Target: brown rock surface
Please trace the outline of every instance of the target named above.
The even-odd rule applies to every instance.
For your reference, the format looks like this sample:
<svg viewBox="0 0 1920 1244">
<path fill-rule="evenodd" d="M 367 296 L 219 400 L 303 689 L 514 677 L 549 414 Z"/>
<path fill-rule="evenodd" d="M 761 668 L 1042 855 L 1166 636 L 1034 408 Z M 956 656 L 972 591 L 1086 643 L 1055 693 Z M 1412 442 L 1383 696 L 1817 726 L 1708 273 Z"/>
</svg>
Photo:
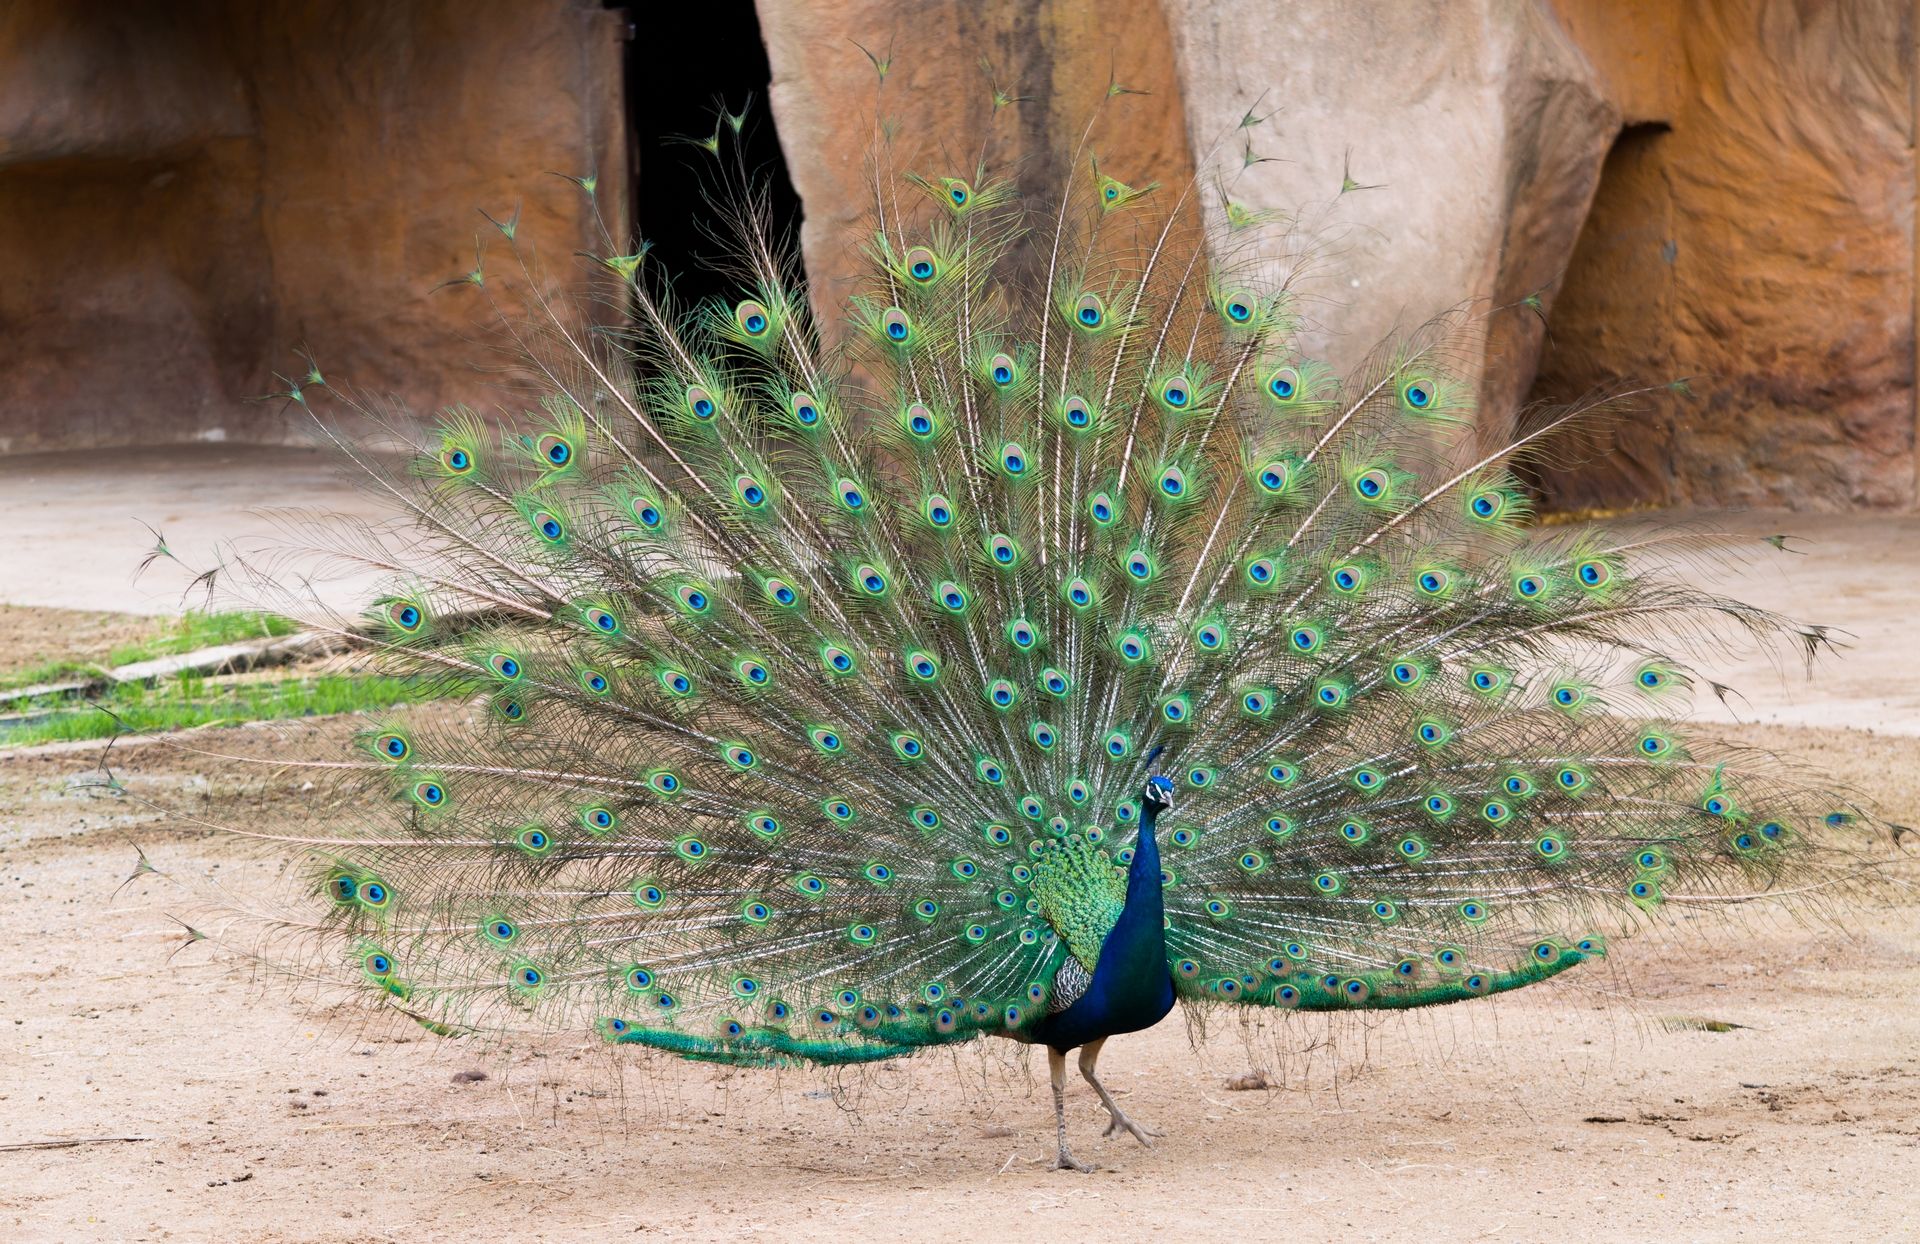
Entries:
<svg viewBox="0 0 1920 1244">
<path fill-rule="evenodd" d="M 1778 505 L 1804 509 L 1908 508 L 1916 502 L 1914 351 L 1914 26 L 1911 6 L 1890 0 L 1811 6 L 1783 0 L 1619 4 L 1614 0 L 1557 0 L 1558 7 L 1632 125 L 1615 145 L 1565 281 L 1535 393 L 1563 397 L 1588 388 L 1690 377 L 1691 394 L 1651 400 L 1594 443 L 1618 453 L 1542 476 L 1550 503 L 1573 506 L 1685 500 L 1704 505 Z"/>
<path fill-rule="evenodd" d="M 562 256 L 593 235 L 579 195 L 543 172 L 600 169 L 610 217 L 625 217 L 617 16 L 586 0 L 474 6 L 439 0 L 397 5 L 368 0 L 261 5 L 231 0 L 148 6 L 21 0 L 0 10 L 0 322 L 0 452 L 198 439 L 282 440 L 291 430 L 272 407 L 247 400 L 277 386 L 272 371 L 297 366 L 289 351 L 303 341 L 372 392 L 393 391 L 420 407 L 486 396 L 473 374 L 475 301 L 428 291 L 471 267 L 478 207 L 509 214 L 521 202 L 528 232 L 549 255 Z"/>
</svg>

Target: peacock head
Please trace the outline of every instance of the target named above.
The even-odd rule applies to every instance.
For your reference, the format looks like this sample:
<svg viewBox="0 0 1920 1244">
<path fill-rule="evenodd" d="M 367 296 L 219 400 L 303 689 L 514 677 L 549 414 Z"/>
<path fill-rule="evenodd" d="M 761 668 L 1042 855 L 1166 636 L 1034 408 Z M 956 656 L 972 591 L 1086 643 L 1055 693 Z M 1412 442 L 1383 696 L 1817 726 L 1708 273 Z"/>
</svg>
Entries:
<svg viewBox="0 0 1920 1244">
<path fill-rule="evenodd" d="M 1147 780 L 1142 796 L 1143 807 L 1151 810 L 1157 815 L 1171 807 L 1173 801 L 1174 787 L 1172 782 L 1164 776 L 1154 775 Z"/>
</svg>

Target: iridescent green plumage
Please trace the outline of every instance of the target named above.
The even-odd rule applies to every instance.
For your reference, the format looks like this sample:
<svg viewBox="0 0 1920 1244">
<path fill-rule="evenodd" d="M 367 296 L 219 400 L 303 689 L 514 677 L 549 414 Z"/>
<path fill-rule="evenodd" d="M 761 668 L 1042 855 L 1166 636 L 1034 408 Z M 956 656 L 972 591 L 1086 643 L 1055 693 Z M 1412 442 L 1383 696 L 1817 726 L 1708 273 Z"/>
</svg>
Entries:
<svg viewBox="0 0 1920 1244">
<path fill-rule="evenodd" d="M 807 293 L 747 216 L 736 303 L 679 310 L 643 266 L 612 260 L 632 322 L 591 338 L 542 302 L 541 413 L 498 433 L 465 412 L 418 436 L 416 465 L 387 486 L 407 525 L 361 533 L 340 555 L 400 573 L 370 612 L 371 657 L 487 708 L 464 721 L 370 729 L 353 764 L 369 795 L 318 856 L 314 926 L 347 973 L 437 1024 L 592 1027 L 610 1040 L 729 1062 L 859 1062 L 982 1034 L 1025 1035 L 1046 1013 L 1067 955 L 1090 973 L 1121 912 L 1140 788 L 1156 749 L 1180 796 L 1160 827 L 1168 973 L 1185 1000 L 1320 1009 L 1422 1006 L 1514 988 L 1580 963 L 1650 909 L 1842 877 L 1848 864 L 1818 841 L 1827 806 L 1761 757 L 1690 743 L 1675 722 L 1686 645 L 1725 630 L 1770 634 L 1788 624 L 1690 585 L 1680 555 L 1699 541 L 1531 527 L 1514 463 L 1575 412 L 1551 413 L 1506 447 L 1474 450 L 1460 353 L 1478 321 L 1453 314 L 1382 346 L 1344 379 L 1296 351 L 1291 273 L 1217 259 L 1183 199 L 1116 181 L 1084 159 L 1060 203 L 1034 215 L 987 169 L 879 178 L 864 276 L 839 337 L 812 323 Z"/>
</svg>

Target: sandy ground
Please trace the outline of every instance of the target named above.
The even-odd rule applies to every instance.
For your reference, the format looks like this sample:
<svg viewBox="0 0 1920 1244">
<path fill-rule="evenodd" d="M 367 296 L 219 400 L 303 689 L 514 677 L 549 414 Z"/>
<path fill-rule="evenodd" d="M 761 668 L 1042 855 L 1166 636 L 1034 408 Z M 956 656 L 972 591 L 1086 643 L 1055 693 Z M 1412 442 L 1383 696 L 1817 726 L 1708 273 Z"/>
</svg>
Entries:
<svg viewBox="0 0 1920 1244">
<path fill-rule="evenodd" d="M 1053 1172 L 1044 1061 L 997 1041 L 848 1076 L 742 1071 L 610 1054 L 596 1039 L 570 1036 L 511 1054 L 431 1037 L 401 1018 L 317 1007 L 188 945 L 163 911 L 178 894 L 152 877 L 120 889 L 141 849 L 165 872 L 211 870 L 237 893 L 267 888 L 273 868 L 222 840 L 161 829 L 135 801 L 86 795 L 96 746 L 49 748 L 0 759 L 0 937 L 10 952 L 0 968 L 0 1237 L 9 1240 L 563 1240 L 633 1236 L 714 1240 L 854 1227 L 889 1238 L 1010 1239 L 1045 1230 L 1125 1240 L 1174 1230 L 1191 1239 L 1626 1241 L 1907 1240 L 1920 1214 L 1920 899 L 1858 910 L 1845 936 L 1783 922 L 1694 921 L 1617 946 L 1613 959 L 1508 997 L 1337 1027 L 1308 1016 L 1215 1017 L 1202 1040 L 1176 1015 L 1151 1032 L 1111 1043 L 1103 1068 L 1130 1112 L 1168 1132 L 1155 1150 L 1097 1138 L 1104 1119 L 1090 1089 L 1069 1089 L 1071 1135 L 1098 1174 Z M 162 745 L 119 753 L 114 772 L 136 793 L 269 822 L 301 797 L 293 777 L 248 782 Z M 1747 738 L 1796 748 L 1847 781 L 1883 792 L 1891 815 L 1920 822 L 1920 741 L 1847 732 L 1750 728 Z M 1258 1068 L 1274 1089 L 1230 1091 L 1227 1080 Z M 1678 1019 L 1740 1025 L 1722 1032 L 1671 1024 Z"/>
<path fill-rule="evenodd" d="M 596 1039 L 570 1036 L 511 1054 L 431 1037 L 401 1018 L 319 1006 L 188 945 L 164 913 L 178 895 L 151 877 L 123 887 L 140 850 L 176 875 L 211 871 L 238 894 L 270 885 L 272 866 L 211 837 L 162 828 L 136 797 L 104 797 L 88 784 L 99 744 L 0 754 L 0 1162 L 0 1240 L 392 1240 L 772 1237 L 847 1227 L 890 1238 L 1009 1239 L 1056 1231 L 1080 1238 L 1523 1241 L 1882 1241 L 1920 1237 L 1920 859 L 1904 863 L 1908 897 L 1855 911 L 1842 934 L 1780 920 L 1693 919 L 1618 946 L 1612 959 L 1512 996 L 1364 1022 L 1253 1014 L 1194 1034 L 1180 1017 L 1110 1045 L 1102 1068 L 1129 1111 L 1168 1133 L 1154 1151 L 1098 1136 L 1105 1119 L 1090 1089 L 1068 1089 L 1075 1150 L 1102 1168 L 1091 1177 L 1053 1171 L 1045 1061 L 998 1041 L 846 1076 L 740 1071 L 609 1053 Z M 1920 519 L 1780 519 L 1762 514 L 1722 524 L 1808 534 L 1808 550 L 1713 574 L 1749 598 L 1849 630 L 1856 648 L 1810 684 L 1782 683 L 1764 663 L 1729 661 L 1728 679 L 1749 693 L 1739 736 L 1802 755 L 1879 801 L 1886 816 L 1920 826 L 1920 669 L 1910 617 Z M 0 602 L 122 608 L 154 514 L 187 546 L 233 526 L 235 508 L 270 501 L 285 451 L 196 450 L 87 517 L 72 508 L 92 477 L 80 463 L 0 464 L 0 514 L 57 534 L 56 547 L 21 539 L 0 550 Z M 200 806 L 213 819 L 273 821 L 305 798 L 285 774 L 248 779 L 165 746 L 121 747 L 113 767 L 135 796 Z M 0 608 L 0 665 L 104 649 L 136 621 Z M 1257 1068 L 1275 1087 L 1235 1092 L 1227 1082 Z M 170 609 L 178 594 L 142 586 L 145 610 Z M 178 482 L 217 459 L 199 485 Z"/>
</svg>

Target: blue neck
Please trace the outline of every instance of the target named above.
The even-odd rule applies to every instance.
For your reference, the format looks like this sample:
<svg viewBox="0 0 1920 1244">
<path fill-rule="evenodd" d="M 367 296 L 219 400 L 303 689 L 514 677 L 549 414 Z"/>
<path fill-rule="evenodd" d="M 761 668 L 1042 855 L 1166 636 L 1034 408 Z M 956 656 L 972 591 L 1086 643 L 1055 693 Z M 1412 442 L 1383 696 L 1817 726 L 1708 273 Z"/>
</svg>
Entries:
<svg viewBox="0 0 1920 1244">
<path fill-rule="evenodd" d="M 1127 916 L 1144 920 L 1156 933 L 1161 929 L 1163 914 L 1163 890 L 1160 859 L 1156 838 L 1157 808 L 1146 806 L 1142 810 L 1137 841 L 1129 869 L 1125 909 Z"/>
</svg>

